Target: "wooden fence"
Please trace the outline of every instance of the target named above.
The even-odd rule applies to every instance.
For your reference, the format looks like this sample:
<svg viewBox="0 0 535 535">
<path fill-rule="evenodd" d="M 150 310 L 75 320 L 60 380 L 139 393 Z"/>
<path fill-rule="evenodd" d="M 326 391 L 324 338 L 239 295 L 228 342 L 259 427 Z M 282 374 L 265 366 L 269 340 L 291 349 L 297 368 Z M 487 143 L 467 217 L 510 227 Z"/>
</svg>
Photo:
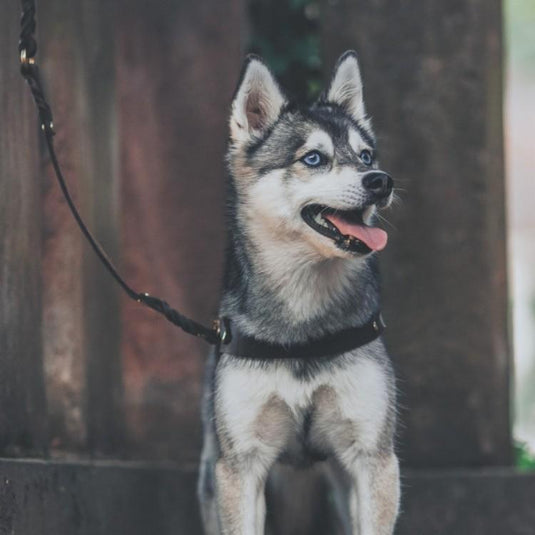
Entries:
<svg viewBox="0 0 535 535">
<path fill-rule="evenodd" d="M 401 403 L 399 450 L 405 469 L 405 498 L 398 533 L 469 534 L 529 534 L 535 523 L 528 493 L 535 491 L 535 478 L 513 474 L 511 453 L 502 134 L 502 73 L 501 6 L 499 0 L 376 2 L 328 0 L 319 3 L 321 51 L 327 70 L 345 48 L 359 50 L 368 104 L 380 141 L 383 163 L 404 190 L 401 204 L 390 215 L 395 230 L 382 262 L 388 341 L 398 374 Z M 126 300 L 97 263 L 71 220 L 39 143 L 34 109 L 17 64 L 18 3 L 10 2 L 0 19 L 0 382 L 0 533 L 45 534 L 198 533 L 194 483 L 200 440 L 198 405 L 205 347 L 144 308 Z M 162 297 L 195 318 L 210 322 L 217 306 L 223 251 L 224 163 L 228 108 L 246 47 L 249 27 L 245 0 L 166 1 L 47 0 L 39 3 L 40 62 L 55 116 L 57 149 L 78 205 L 92 229 L 134 287 Z"/>
</svg>

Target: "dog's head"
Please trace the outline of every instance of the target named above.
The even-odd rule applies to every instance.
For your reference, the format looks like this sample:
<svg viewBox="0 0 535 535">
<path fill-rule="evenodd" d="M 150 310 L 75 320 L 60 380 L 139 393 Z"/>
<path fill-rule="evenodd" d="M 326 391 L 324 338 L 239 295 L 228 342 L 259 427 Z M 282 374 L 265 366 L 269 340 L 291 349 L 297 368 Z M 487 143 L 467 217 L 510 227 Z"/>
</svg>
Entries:
<svg viewBox="0 0 535 535">
<path fill-rule="evenodd" d="M 301 108 L 289 102 L 271 72 L 260 58 L 251 55 L 247 60 L 232 105 L 230 124 L 229 167 L 238 199 L 236 216 L 252 235 L 251 239 L 259 246 L 267 239 L 290 242 L 321 258 L 361 256 L 385 248 L 387 233 L 374 225 L 376 211 L 389 205 L 392 199 L 393 182 L 390 176 L 378 168 L 374 135 L 365 111 L 361 78 L 356 54 L 349 50 L 338 61 L 328 87 L 318 101 L 309 108 Z"/>
</svg>

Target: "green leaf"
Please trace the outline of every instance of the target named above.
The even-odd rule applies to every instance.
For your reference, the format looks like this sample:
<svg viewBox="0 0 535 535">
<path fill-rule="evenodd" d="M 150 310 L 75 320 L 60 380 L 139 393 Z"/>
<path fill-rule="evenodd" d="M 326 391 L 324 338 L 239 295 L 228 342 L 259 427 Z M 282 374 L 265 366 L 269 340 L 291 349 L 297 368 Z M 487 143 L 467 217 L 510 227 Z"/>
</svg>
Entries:
<svg viewBox="0 0 535 535">
<path fill-rule="evenodd" d="M 535 471 L 535 456 L 526 443 L 518 441 L 515 441 L 514 446 L 515 461 L 515 465 L 519 470 L 526 471 Z"/>
</svg>

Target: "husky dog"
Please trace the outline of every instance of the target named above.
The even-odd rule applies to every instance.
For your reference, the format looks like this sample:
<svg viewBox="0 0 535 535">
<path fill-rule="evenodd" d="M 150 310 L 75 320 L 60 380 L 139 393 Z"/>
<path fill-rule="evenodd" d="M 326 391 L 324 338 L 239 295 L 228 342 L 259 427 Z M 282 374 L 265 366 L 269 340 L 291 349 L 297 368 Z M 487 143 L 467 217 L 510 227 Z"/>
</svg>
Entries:
<svg viewBox="0 0 535 535">
<path fill-rule="evenodd" d="M 377 210 L 389 206 L 393 195 L 392 178 L 378 169 L 374 136 L 364 106 L 361 78 L 356 54 L 349 50 L 338 61 L 327 89 L 313 106 L 306 108 L 290 103 L 262 59 L 251 55 L 247 60 L 232 104 L 228 161 L 230 171 L 227 263 L 220 314 L 231 322 L 231 335 L 245 337 L 263 346 L 262 355 L 234 353 L 223 344 L 210 358 L 203 404 L 204 442 L 198 487 L 204 526 L 207 535 L 259 535 L 264 533 L 266 479 L 274 463 L 287 462 L 297 465 L 324 459 L 336 466 L 345 482 L 346 533 L 364 535 L 392 535 L 399 504 L 399 468 L 392 444 L 395 424 L 395 388 L 391 364 L 380 337 L 336 354 L 317 356 L 313 350 L 315 341 L 336 340 L 339 333 L 365 325 L 379 310 L 379 293 L 375 252 L 386 246 L 387 233 L 374 225 Z M 311 348 L 310 356 L 300 354 L 298 358 L 280 358 L 277 348 Z"/>
</svg>

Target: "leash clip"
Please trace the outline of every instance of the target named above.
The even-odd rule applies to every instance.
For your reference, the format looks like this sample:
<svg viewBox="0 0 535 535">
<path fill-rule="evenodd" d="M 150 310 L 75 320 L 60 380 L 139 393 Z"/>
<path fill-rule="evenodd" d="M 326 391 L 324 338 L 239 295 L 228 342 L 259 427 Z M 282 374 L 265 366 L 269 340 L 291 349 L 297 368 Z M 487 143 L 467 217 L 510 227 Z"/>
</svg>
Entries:
<svg viewBox="0 0 535 535">
<path fill-rule="evenodd" d="M 231 336 L 228 320 L 225 318 L 220 318 L 213 321 L 213 329 L 215 332 L 219 341 L 224 344 L 228 344 L 230 342 Z"/>
</svg>

